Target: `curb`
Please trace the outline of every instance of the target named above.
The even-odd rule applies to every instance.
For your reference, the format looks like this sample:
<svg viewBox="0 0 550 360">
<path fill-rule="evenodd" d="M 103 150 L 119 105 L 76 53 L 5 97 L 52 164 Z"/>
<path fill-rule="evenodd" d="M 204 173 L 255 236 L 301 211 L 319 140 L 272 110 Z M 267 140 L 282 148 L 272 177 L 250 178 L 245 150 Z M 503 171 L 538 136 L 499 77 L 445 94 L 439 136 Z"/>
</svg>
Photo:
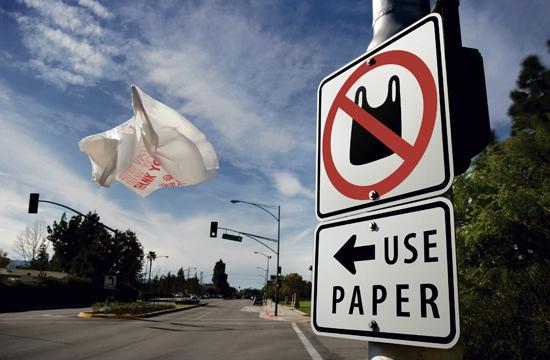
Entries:
<svg viewBox="0 0 550 360">
<path fill-rule="evenodd" d="M 283 307 L 284 307 L 289 310 L 292 311 L 296 312 L 303 316 L 310 317 L 307 313 L 301 311 L 294 308 L 294 309 L 289 307 L 285 305 L 279 305 Z"/>
<path fill-rule="evenodd" d="M 296 312 L 303 316 L 309 317 L 310 316 L 306 313 L 296 309 L 289 309 Z"/>
<path fill-rule="evenodd" d="M 191 309 L 208 305 L 208 303 L 204 303 L 195 305 L 183 308 L 163 310 L 142 314 L 105 314 L 86 312 L 80 312 L 77 317 L 86 318 L 97 318 L 120 319 L 148 318 L 156 316 L 166 314 L 183 311 Z"/>
<path fill-rule="evenodd" d="M 261 316 L 265 319 L 272 320 L 284 321 L 284 319 L 279 317 L 277 317 L 273 315 L 271 315 L 267 305 L 264 305 L 263 312 L 263 316 Z"/>
</svg>

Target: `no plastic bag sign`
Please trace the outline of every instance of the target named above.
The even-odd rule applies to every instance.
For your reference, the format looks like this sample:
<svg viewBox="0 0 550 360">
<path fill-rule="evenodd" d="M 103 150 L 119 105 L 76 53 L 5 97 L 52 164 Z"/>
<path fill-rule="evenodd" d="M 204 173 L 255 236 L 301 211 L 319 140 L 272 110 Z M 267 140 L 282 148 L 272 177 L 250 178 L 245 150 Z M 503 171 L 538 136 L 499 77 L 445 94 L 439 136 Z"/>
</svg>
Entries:
<svg viewBox="0 0 550 360">
<path fill-rule="evenodd" d="M 376 209 L 388 204 L 395 205 L 411 200 L 437 195 L 447 190 L 452 180 L 452 164 L 450 150 L 450 139 L 447 109 L 445 69 L 439 20 L 438 16 L 429 16 L 394 37 L 373 51 L 357 59 L 323 80 L 319 88 L 318 109 L 317 217 L 322 218 L 368 208 Z M 374 190 L 380 198 L 374 201 L 369 197 Z"/>
</svg>

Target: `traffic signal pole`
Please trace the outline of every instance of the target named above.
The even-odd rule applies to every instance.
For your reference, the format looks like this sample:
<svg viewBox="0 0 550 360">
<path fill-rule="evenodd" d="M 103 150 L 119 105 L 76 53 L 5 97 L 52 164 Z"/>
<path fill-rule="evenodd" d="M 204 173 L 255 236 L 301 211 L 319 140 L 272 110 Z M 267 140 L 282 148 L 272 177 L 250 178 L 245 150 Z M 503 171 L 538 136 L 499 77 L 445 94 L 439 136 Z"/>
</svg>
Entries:
<svg viewBox="0 0 550 360">
<path fill-rule="evenodd" d="M 216 221 L 211 222 L 210 233 L 210 237 L 217 237 L 218 229 L 234 232 L 240 235 L 246 236 L 256 241 L 274 253 L 277 257 L 276 262 L 277 264 L 276 271 L 275 300 L 275 316 L 278 316 L 279 290 L 281 285 L 279 281 L 280 267 L 280 227 L 281 217 L 280 206 L 268 205 L 239 200 L 231 200 L 230 202 L 234 204 L 239 203 L 243 203 L 251 205 L 261 209 L 267 213 L 277 221 L 278 226 L 277 239 L 274 239 L 267 237 L 226 228 L 219 227 Z M 262 240 L 265 240 L 273 242 L 277 242 L 277 249 L 276 251 L 264 243 Z M 234 236 L 224 238 L 235 241 L 243 241 Z M 273 213 L 267 209 L 277 209 L 277 217 Z"/>
<path fill-rule="evenodd" d="M 94 221 L 104 228 L 111 231 L 115 234 L 115 240 L 118 234 L 118 230 L 112 228 L 86 215 L 81 212 L 74 209 L 70 207 L 56 202 L 45 200 L 39 200 L 39 193 L 31 193 L 29 198 L 29 202 L 28 213 L 30 214 L 34 214 L 38 213 L 38 203 L 42 202 L 43 203 L 47 203 L 59 206 L 69 210 L 83 217 Z"/>
</svg>

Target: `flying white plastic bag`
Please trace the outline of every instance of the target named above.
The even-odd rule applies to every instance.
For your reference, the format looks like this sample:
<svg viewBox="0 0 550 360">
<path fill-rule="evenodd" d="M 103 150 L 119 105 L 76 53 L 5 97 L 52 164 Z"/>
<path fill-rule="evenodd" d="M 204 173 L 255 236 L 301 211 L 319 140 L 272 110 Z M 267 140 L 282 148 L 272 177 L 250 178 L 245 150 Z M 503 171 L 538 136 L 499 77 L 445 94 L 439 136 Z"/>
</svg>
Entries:
<svg viewBox="0 0 550 360">
<path fill-rule="evenodd" d="M 205 181 L 216 175 L 219 167 L 217 155 L 212 145 L 201 131 L 185 118 L 174 110 L 149 96 L 134 85 L 131 87 L 134 116 L 122 124 L 108 131 L 83 138 L 79 143 L 80 149 L 89 156 L 92 164 L 92 179 L 102 186 L 109 187 L 115 179 L 140 195 L 144 197 L 160 187 L 174 187 L 194 185 Z"/>
</svg>

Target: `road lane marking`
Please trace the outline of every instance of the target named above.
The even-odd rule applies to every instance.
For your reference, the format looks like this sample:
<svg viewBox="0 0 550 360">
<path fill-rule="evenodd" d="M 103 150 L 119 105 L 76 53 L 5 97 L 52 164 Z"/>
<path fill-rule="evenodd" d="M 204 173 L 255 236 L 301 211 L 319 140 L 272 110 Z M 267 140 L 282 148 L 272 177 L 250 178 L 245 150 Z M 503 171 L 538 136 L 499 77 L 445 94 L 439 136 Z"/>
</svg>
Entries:
<svg viewBox="0 0 550 360">
<path fill-rule="evenodd" d="M 199 316 L 192 319 L 192 321 L 198 320 L 202 319 L 208 315 L 209 315 L 212 313 L 205 311 L 204 314 L 199 315 Z"/>
<path fill-rule="evenodd" d="M 292 322 L 292 327 L 303 344 L 306 350 L 309 354 L 312 359 L 313 360 L 324 360 L 321 356 L 316 350 L 296 324 L 295 322 Z"/>
</svg>

